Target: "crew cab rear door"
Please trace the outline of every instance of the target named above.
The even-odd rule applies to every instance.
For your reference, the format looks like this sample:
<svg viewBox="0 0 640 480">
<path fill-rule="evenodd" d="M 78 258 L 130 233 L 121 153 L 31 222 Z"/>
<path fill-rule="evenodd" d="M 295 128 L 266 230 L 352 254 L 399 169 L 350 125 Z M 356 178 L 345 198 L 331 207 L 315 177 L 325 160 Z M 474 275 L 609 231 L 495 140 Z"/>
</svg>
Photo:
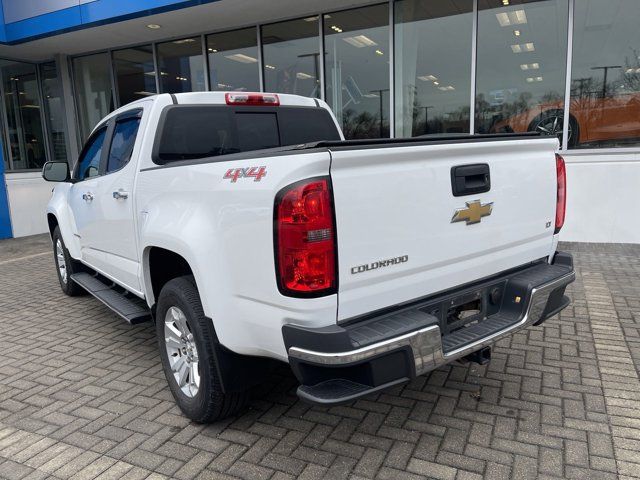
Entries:
<svg viewBox="0 0 640 480">
<path fill-rule="evenodd" d="M 339 279 L 338 322 L 374 311 L 438 293 L 550 255 L 553 243 L 557 189 L 555 154 L 557 139 L 519 138 L 504 141 L 468 138 L 446 142 L 412 142 L 362 146 L 355 144 L 331 147 L 332 162 L 331 169 L 336 215 Z"/>
<path fill-rule="evenodd" d="M 139 259 L 135 220 L 135 195 L 134 188 L 138 154 L 144 129 L 145 107 L 152 102 L 136 103 L 134 108 L 119 114 L 110 121 L 108 137 L 105 145 L 106 153 L 102 169 L 103 173 L 97 180 L 94 195 L 94 201 L 97 207 L 93 216 L 98 233 L 92 240 L 92 248 L 103 253 L 104 257 L 103 271 L 131 291 L 141 292 L 139 277 Z"/>
</svg>

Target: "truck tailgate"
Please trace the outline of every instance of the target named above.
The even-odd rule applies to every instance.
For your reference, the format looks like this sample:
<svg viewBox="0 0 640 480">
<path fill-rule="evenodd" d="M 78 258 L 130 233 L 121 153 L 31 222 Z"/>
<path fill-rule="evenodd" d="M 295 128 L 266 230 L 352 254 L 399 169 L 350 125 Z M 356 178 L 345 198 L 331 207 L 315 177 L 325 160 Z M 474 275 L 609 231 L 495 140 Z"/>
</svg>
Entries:
<svg viewBox="0 0 640 480">
<path fill-rule="evenodd" d="M 462 141 L 437 144 L 394 144 L 368 147 L 348 146 L 331 148 L 331 174 L 335 204 L 339 271 L 338 322 L 459 286 L 547 256 L 552 252 L 557 189 L 555 154 L 557 140 L 544 138 L 524 138 L 505 141 Z M 482 193 L 454 196 L 452 169 L 461 165 L 488 165 L 491 189 Z M 474 169 L 455 171 L 474 175 Z M 475 178 L 468 177 L 469 186 L 475 185 Z M 458 210 L 457 222 L 451 222 Z"/>
</svg>

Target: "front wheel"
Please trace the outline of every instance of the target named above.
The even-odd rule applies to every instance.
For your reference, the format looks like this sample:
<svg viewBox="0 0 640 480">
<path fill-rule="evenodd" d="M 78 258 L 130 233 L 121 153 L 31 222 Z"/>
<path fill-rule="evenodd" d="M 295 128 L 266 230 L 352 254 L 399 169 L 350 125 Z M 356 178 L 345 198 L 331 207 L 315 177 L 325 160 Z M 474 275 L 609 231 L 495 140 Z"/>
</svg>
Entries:
<svg viewBox="0 0 640 480">
<path fill-rule="evenodd" d="M 529 126 L 527 131 L 534 131 L 549 135 L 554 135 L 562 142 L 564 126 L 564 111 L 557 109 L 544 111 L 534 119 Z M 569 147 L 576 147 L 579 136 L 579 127 L 577 121 L 573 116 L 569 116 L 568 129 L 567 135 Z"/>
<path fill-rule="evenodd" d="M 84 271 L 83 265 L 79 262 L 71 257 L 64 243 L 59 227 L 56 227 L 52 235 L 53 248 L 54 252 L 54 259 L 58 278 L 62 291 L 69 296 L 77 296 L 86 294 L 86 291 L 71 279 L 71 275 Z"/>
<path fill-rule="evenodd" d="M 156 314 L 156 331 L 163 369 L 176 403 L 187 417 L 198 423 L 210 422 L 230 416 L 238 412 L 246 404 L 247 392 L 233 393 L 223 393 L 214 347 L 214 332 L 212 322 L 205 317 L 197 288 L 192 275 L 171 280 L 163 287 L 159 296 Z"/>
</svg>

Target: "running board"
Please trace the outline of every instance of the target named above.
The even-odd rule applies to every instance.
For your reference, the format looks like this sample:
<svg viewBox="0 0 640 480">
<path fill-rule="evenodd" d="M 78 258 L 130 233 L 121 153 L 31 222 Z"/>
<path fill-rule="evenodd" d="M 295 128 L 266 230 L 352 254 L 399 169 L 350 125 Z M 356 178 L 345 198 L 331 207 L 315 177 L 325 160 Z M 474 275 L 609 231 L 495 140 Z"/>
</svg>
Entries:
<svg viewBox="0 0 640 480">
<path fill-rule="evenodd" d="M 104 283 L 98 276 L 83 272 L 81 273 L 73 274 L 70 278 L 89 293 L 131 324 L 136 324 L 148 321 L 152 319 L 151 313 L 145 301 L 114 284 L 110 284 Z"/>
</svg>

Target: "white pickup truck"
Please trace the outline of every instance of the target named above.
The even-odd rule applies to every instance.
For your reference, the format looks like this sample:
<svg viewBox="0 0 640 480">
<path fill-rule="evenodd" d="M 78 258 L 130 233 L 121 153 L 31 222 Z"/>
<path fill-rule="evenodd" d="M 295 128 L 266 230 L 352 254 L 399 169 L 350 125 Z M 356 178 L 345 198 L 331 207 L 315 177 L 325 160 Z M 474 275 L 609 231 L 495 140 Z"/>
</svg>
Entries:
<svg viewBox="0 0 640 480">
<path fill-rule="evenodd" d="M 345 141 L 328 106 L 322 101 L 290 95 L 209 92 L 159 95 L 126 105 L 107 116 L 91 133 L 72 172 L 66 163 L 46 163 L 43 178 L 57 182 L 47 212 L 60 286 L 68 296 L 89 292 L 131 323 L 155 319 L 161 361 L 172 392 L 182 411 L 196 422 L 207 422 L 233 414 L 243 406 L 249 388 L 261 380 L 274 361 L 288 362 L 301 384 L 297 393 L 302 400 L 321 405 L 340 404 L 409 380 L 457 359 L 488 362 L 491 344 L 528 326 L 539 324 L 568 305 L 565 288 L 575 277 L 571 255 L 556 252 L 558 233 L 564 221 L 566 177 L 556 138 L 517 134 L 440 136 L 406 139 Z"/>
</svg>

